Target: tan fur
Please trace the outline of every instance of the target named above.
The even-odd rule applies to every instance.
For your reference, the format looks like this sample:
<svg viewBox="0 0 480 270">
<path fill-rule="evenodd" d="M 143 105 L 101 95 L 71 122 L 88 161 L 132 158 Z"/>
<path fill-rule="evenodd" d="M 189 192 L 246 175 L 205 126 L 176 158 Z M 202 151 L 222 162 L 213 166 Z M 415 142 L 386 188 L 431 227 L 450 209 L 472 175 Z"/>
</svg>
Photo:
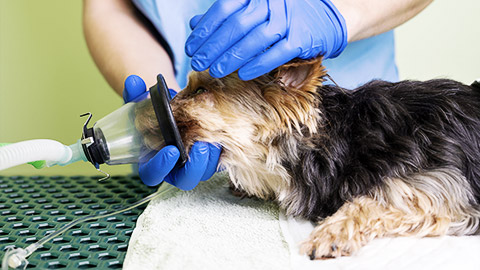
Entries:
<svg viewBox="0 0 480 270">
<path fill-rule="evenodd" d="M 406 236 L 425 237 L 423 236 L 460 235 L 471 234 L 479 229 L 478 219 L 480 212 L 470 207 L 469 200 L 473 199 L 464 176 L 458 170 L 441 169 L 414 175 L 408 179 L 387 179 L 385 186 L 375 189 L 370 195 L 358 197 L 345 204 L 333 215 L 320 222 L 311 235 L 309 240 L 302 245 L 301 251 L 316 258 L 328 258 L 349 255 L 355 252 L 375 238 L 385 237 Z M 478 218 L 473 218 L 472 213 Z"/>
</svg>

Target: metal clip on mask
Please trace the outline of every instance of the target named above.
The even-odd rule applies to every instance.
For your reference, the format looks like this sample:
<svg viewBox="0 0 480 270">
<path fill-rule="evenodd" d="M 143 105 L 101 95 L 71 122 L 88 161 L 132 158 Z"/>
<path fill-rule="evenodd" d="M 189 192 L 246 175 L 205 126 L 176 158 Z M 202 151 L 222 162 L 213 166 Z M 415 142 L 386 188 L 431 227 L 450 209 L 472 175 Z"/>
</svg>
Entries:
<svg viewBox="0 0 480 270">
<path fill-rule="evenodd" d="M 90 128 L 87 127 L 92 115 L 88 113 L 81 116 L 89 116 L 84 126 L 81 141 L 82 148 L 88 161 L 92 163 L 100 172 L 99 165 L 104 164 L 112 165 L 123 164 L 131 164 L 146 161 L 165 145 L 174 145 L 180 150 L 180 157 L 175 167 L 180 167 L 184 165 L 187 159 L 187 155 L 177 126 L 172 111 L 170 104 L 171 97 L 163 77 L 160 73 L 157 77 L 157 84 L 153 86 L 144 94 L 131 102 L 127 103 L 118 109 L 99 120 Z M 144 123 L 145 118 L 143 113 L 154 112 L 158 125 L 153 128 L 148 128 L 149 123 Z M 156 138 L 153 142 L 148 136 Z"/>
</svg>

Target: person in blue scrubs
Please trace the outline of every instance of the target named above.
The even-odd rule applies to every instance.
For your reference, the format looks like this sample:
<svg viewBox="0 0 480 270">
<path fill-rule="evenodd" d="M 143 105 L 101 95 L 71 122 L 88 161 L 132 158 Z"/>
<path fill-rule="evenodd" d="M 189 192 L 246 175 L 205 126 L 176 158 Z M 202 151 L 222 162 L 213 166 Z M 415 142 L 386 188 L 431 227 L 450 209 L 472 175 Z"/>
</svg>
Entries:
<svg viewBox="0 0 480 270">
<path fill-rule="evenodd" d="M 84 0 L 84 31 L 89 49 L 98 67 L 111 86 L 128 101 L 146 90 L 146 85 L 153 85 L 157 74 L 162 73 L 170 87 L 177 91 L 185 87 L 188 73 L 192 70 L 200 71 L 208 69 L 212 77 L 222 77 L 237 70 L 240 78 L 246 80 L 255 78 L 295 58 L 307 59 L 323 55 L 325 65 L 331 77 L 342 87 L 354 88 L 373 79 L 398 81 L 398 74 L 395 62 L 393 29 L 413 17 L 425 8 L 433 0 L 216 0 L 112 0 Z M 190 150 L 190 158 L 185 167 L 178 170 L 172 170 L 179 156 L 178 149 L 172 146 L 167 146 L 148 162 L 140 165 L 139 175 L 147 185 L 156 185 L 164 181 L 186 190 L 194 188 L 200 181 L 208 179 L 216 170 L 221 149 L 214 145 L 198 141 Z M 140 75 L 127 77 L 132 74 Z"/>
</svg>

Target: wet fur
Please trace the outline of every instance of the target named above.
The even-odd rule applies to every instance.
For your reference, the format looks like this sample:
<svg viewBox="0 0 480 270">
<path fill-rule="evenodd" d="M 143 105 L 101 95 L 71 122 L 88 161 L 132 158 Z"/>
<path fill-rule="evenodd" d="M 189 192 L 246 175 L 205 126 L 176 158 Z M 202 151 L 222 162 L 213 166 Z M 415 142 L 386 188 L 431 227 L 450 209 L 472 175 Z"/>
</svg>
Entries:
<svg viewBox="0 0 480 270">
<path fill-rule="evenodd" d="M 250 195 L 278 201 L 288 214 L 307 218 L 319 223 L 312 235 L 302 246 L 302 251 L 314 258 L 328 258 L 351 254 L 375 237 L 411 235 L 432 236 L 447 234 L 463 235 L 480 233 L 480 90 L 452 80 L 406 81 L 395 83 L 373 81 L 352 91 L 333 86 L 322 86 L 326 73 L 319 60 L 293 62 L 252 81 L 240 81 L 235 73 L 221 79 L 213 79 L 207 72 L 191 73 L 187 87 L 174 98 L 172 107 L 185 144 L 189 148 L 197 140 L 220 143 L 223 147 L 220 163 L 229 172 L 233 185 Z M 155 125 L 146 129 L 155 131 Z"/>
</svg>

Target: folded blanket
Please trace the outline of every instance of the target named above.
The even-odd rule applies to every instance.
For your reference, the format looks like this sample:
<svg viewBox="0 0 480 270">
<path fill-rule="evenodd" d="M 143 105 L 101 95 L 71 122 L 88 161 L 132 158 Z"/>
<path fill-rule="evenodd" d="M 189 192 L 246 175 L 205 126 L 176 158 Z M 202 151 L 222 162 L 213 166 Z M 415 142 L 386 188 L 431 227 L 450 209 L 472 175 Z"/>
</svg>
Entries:
<svg viewBox="0 0 480 270">
<path fill-rule="evenodd" d="M 371 270 L 376 269 L 433 269 L 438 270 L 455 269 L 480 270 L 480 236 L 420 238 L 394 238 L 378 239 L 373 241 L 353 256 L 329 260 L 311 261 L 305 256 L 298 254 L 298 244 L 307 238 L 314 225 L 307 221 L 284 216 L 279 210 L 277 204 L 256 199 L 233 197 L 228 188 L 228 177 L 223 174 L 217 174 L 210 180 L 202 183 L 192 191 L 186 192 L 176 190 L 162 198 L 158 198 L 151 202 L 137 221 L 137 225 L 130 240 L 128 251 L 124 263 L 124 269 L 285 269 L 320 269 L 324 270 L 339 269 Z"/>
<path fill-rule="evenodd" d="M 279 210 L 276 204 L 255 199 L 233 197 L 228 189 L 228 177 L 223 174 L 217 174 L 210 180 L 202 183 L 192 191 L 186 192 L 178 190 L 162 198 L 157 198 L 151 202 L 139 218 L 135 229 L 130 240 L 127 254 L 124 263 L 124 269 L 266 269 L 289 269 L 289 251 L 281 232 L 278 220 Z"/>
</svg>

